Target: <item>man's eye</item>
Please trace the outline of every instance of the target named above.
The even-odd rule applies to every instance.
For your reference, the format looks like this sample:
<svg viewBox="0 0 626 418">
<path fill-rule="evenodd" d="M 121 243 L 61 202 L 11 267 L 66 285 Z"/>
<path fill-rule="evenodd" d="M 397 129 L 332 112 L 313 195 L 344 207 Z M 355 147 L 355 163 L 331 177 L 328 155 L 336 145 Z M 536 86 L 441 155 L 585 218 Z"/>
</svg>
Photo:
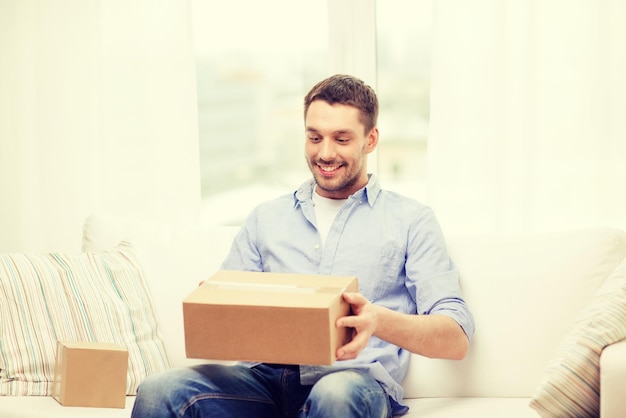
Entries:
<svg viewBox="0 0 626 418">
<path fill-rule="evenodd" d="M 347 138 L 337 138 L 336 141 L 340 143 L 345 143 L 349 142 L 349 139 Z"/>
<path fill-rule="evenodd" d="M 320 137 L 310 136 L 309 135 L 309 140 L 313 142 L 317 142 L 321 140 L 321 138 Z"/>
</svg>

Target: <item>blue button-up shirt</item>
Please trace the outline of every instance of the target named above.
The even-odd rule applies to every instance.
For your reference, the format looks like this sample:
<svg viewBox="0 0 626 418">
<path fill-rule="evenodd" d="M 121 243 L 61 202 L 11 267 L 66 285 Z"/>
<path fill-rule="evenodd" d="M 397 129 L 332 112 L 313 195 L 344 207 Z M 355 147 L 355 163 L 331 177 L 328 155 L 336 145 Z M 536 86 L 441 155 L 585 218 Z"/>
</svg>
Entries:
<svg viewBox="0 0 626 418">
<path fill-rule="evenodd" d="M 312 179 L 300 186 L 296 192 L 261 204 L 253 210 L 235 239 L 230 252 L 222 266 L 223 270 L 262 271 L 345 276 L 357 276 L 359 285 L 359 291 L 373 303 L 407 314 L 437 314 L 449 316 L 457 321 L 470 339 L 474 332 L 474 320 L 460 292 L 458 271 L 449 257 L 440 227 L 431 209 L 411 199 L 390 191 L 382 190 L 375 176 L 370 174 L 368 185 L 350 197 L 337 214 L 323 245 L 317 228 L 313 200 L 314 183 Z M 387 393 L 400 405 L 403 397 L 402 383 L 408 368 L 410 352 L 372 336 L 367 346 L 356 359 L 336 362 L 331 366 L 300 366 L 301 384 L 313 384 L 322 376 L 338 369 L 353 368 L 364 369 L 381 384 Z M 406 408 L 396 405 L 396 413 Z"/>
</svg>

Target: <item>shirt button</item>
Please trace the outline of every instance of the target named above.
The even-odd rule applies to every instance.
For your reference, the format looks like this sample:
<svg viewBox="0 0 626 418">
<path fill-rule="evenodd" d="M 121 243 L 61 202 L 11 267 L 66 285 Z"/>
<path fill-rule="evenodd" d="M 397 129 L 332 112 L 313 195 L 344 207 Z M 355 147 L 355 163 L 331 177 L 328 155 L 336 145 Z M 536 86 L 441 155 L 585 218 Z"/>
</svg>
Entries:
<svg viewBox="0 0 626 418">
<path fill-rule="evenodd" d="M 320 244 L 315 244 L 314 247 L 315 250 L 319 250 L 320 248 Z"/>
</svg>

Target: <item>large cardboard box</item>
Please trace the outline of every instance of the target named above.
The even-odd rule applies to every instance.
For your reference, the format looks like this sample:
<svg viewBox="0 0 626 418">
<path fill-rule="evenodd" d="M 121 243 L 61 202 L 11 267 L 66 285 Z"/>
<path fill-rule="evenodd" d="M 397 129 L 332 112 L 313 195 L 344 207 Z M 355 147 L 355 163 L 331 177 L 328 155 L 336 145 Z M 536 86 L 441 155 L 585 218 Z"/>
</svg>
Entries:
<svg viewBox="0 0 626 418">
<path fill-rule="evenodd" d="M 358 290 L 357 277 L 311 275 L 258 272 L 219 271 L 187 297 L 183 302 L 185 341 L 187 358 L 252 361 L 283 364 L 330 365 L 336 360 L 336 350 L 351 339 L 351 329 L 335 327 L 336 318 L 350 314 L 350 306 L 342 299 L 342 293 L 348 291 L 353 292 Z"/>
<path fill-rule="evenodd" d="M 84 342 L 58 342 L 52 396 L 61 404 L 65 406 L 124 408 L 126 399 L 126 387 L 128 363 L 128 351 L 120 346 L 110 343 Z"/>
</svg>

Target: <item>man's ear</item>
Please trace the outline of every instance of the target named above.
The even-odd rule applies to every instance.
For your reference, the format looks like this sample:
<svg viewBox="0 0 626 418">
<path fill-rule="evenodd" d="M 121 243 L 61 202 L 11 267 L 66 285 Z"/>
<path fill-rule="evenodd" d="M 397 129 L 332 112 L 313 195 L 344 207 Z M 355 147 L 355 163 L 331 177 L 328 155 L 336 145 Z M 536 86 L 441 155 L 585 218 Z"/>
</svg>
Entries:
<svg viewBox="0 0 626 418">
<path fill-rule="evenodd" d="M 371 153 L 376 147 L 378 143 L 379 136 L 379 132 L 377 127 L 373 127 L 375 128 L 372 128 L 368 135 L 367 139 L 367 143 L 365 148 L 365 152 L 367 153 Z"/>
</svg>

